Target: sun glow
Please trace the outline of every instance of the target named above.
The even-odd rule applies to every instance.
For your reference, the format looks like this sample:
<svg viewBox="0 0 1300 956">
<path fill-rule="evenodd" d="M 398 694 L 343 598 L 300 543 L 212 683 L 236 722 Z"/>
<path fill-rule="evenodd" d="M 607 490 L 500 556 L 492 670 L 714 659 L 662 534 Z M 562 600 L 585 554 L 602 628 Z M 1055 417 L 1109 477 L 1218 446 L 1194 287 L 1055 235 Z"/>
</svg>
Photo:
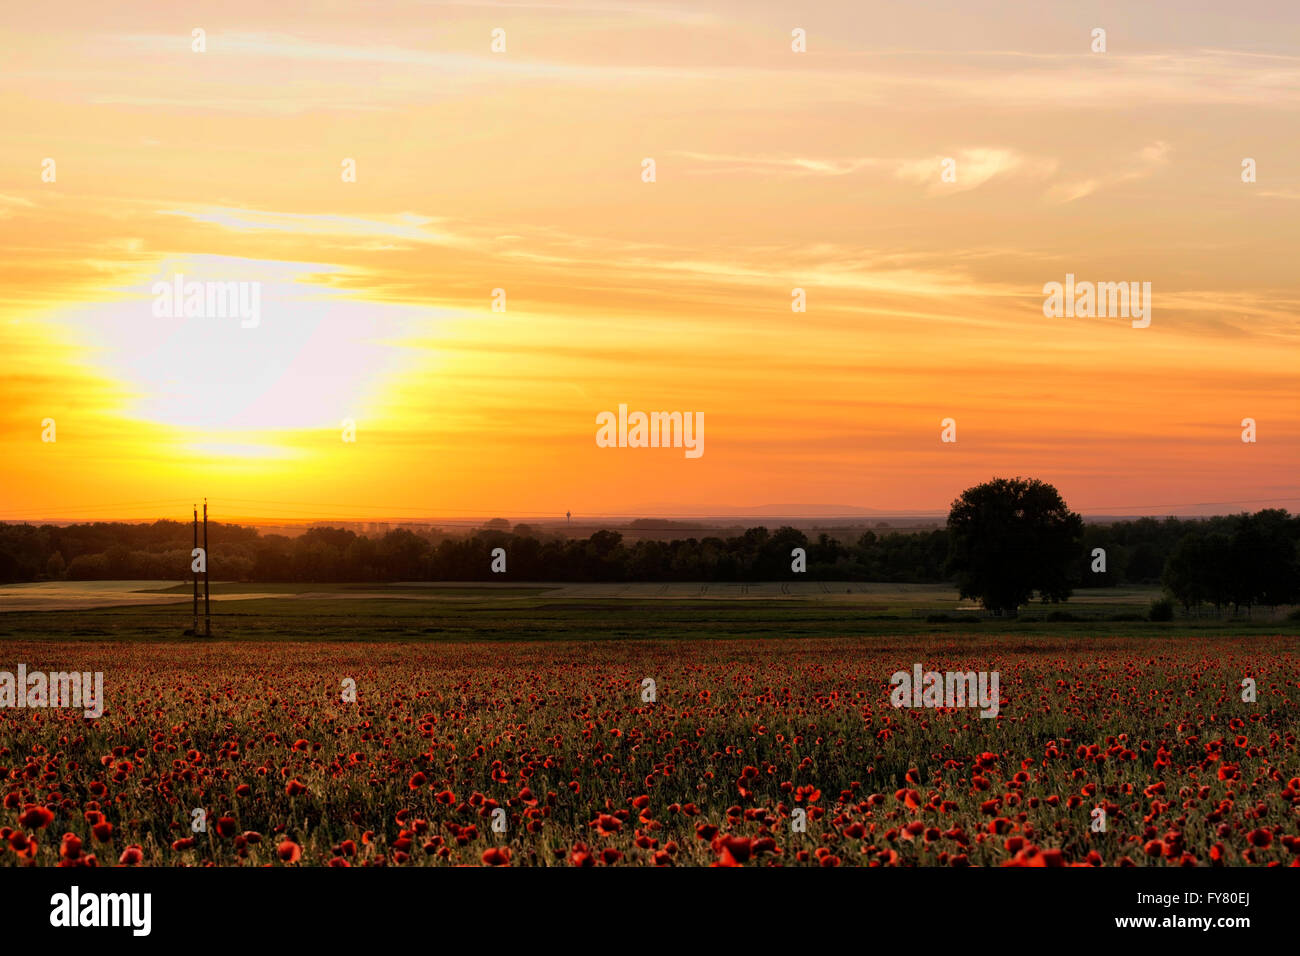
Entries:
<svg viewBox="0 0 1300 956">
<path fill-rule="evenodd" d="M 848 0 L 821 5 L 805 55 L 790 50 L 790 24 L 730 0 L 678 5 L 510 4 L 510 52 L 487 48 L 502 5 L 458 4 L 452 18 L 414 0 L 385 4 L 382 18 L 345 5 L 303 23 L 297 11 L 225 0 L 229 33 L 212 24 L 205 53 L 191 51 L 189 28 L 159 23 L 155 4 L 79 5 L 70 18 L 19 5 L 1 27 L 6 136 L 0 144 L 0 448 L 6 466 L 2 517 L 38 516 L 71 507 L 182 497 L 350 502 L 356 514 L 694 511 L 779 503 L 941 511 L 957 491 L 997 474 L 1030 474 L 1054 483 L 1078 510 L 1235 501 L 1296 507 L 1300 430 L 1294 391 L 1300 293 L 1293 263 L 1300 178 L 1281 157 L 1300 155 L 1300 60 L 1282 49 L 1277 27 L 1245 13 L 1181 15 L 1174 42 L 1165 0 L 1128 12 L 1123 41 L 1102 57 L 1087 53 L 1087 28 L 1040 4 L 1019 4 L 990 49 L 965 20 L 899 6 L 887 29 Z M 647 412 L 690 409 L 708 421 L 707 453 L 598 446 L 594 416 L 622 405 Z M 1085 314 L 1044 315 L 1044 284 L 1071 276 L 1150 289 L 1149 325 Z M 941 421 L 952 418 L 960 440 L 941 444 Z M 1246 155 L 1258 161 L 1258 182 L 1240 178 Z M 1256 443 L 1238 440 L 1245 418 L 1258 423 Z M 641 180 L 644 159 L 656 161 L 655 182 Z M 158 285 L 181 290 L 159 308 Z M 54 78 L 50 62 L 77 63 Z"/>
</svg>

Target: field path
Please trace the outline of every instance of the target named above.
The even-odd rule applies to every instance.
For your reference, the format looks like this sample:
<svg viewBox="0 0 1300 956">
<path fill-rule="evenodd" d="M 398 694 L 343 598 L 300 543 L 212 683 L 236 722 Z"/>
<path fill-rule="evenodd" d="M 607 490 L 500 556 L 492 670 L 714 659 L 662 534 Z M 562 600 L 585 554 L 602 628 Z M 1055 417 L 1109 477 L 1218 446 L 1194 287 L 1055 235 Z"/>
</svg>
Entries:
<svg viewBox="0 0 1300 956">
<path fill-rule="evenodd" d="M 173 604 L 192 601 L 191 593 L 150 593 L 175 586 L 176 581 L 126 581 L 74 582 L 58 581 L 0 586 L 0 611 L 72 610 L 111 607 Z M 235 595 L 221 595 L 221 601 L 281 597 L 285 595 L 249 592 Z"/>
</svg>

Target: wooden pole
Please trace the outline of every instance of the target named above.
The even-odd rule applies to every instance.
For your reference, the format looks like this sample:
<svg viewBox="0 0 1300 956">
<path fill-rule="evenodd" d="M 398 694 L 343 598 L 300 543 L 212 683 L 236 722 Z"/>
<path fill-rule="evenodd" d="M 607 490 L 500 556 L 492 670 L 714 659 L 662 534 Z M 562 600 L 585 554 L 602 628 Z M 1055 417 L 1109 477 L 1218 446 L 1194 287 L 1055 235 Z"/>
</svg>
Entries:
<svg viewBox="0 0 1300 956">
<path fill-rule="evenodd" d="M 192 569 L 193 581 L 193 634 L 197 635 L 198 631 L 198 572 Z M 197 505 L 194 505 L 194 512 L 193 531 L 194 549 L 198 549 L 198 522 Z"/>
<path fill-rule="evenodd" d="M 210 575 L 208 560 L 207 509 L 206 497 L 203 508 L 203 547 L 205 556 L 204 575 L 204 603 L 205 625 L 205 636 L 211 637 L 210 608 L 210 589 L 209 585 Z"/>
</svg>

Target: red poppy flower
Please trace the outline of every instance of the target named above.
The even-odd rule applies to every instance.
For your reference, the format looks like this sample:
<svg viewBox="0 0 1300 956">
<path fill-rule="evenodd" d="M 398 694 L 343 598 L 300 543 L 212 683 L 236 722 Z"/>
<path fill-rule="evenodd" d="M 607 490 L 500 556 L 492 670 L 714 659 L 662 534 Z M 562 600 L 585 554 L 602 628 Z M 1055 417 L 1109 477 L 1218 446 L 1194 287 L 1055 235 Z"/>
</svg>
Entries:
<svg viewBox="0 0 1300 956">
<path fill-rule="evenodd" d="M 28 829 L 45 829 L 54 819 L 54 813 L 44 806 L 32 804 L 25 807 L 19 818 L 20 825 Z"/>
<path fill-rule="evenodd" d="M 723 853 L 731 857 L 738 864 L 742 864 L 750 859 L 752 848 L 752 840 L 748 838 L 736 837 L 727 835 L 722 837 L 718 842 Z"/>
<path fill-rule="evenodd" d="M 595 861 L 585 847 L 578 846 L 574 848 L 570 856 L 570 861 L 572 865 L 579 867 L 591 867 L 595 865 Z"/>
<path fill-rule="evenodd" d="M 75 860 L 80 857 L 83 845 L 81 840 L 77 835 L 70 833 L 66 833 L 62 840 L 60 848 L 60 857 L 66 860 Z"/>
<path fill-rule="evenodd" d="M 142 862 L 143 856 L 142 849 L 137 845 L 128 845 L 119 857 L 119 863 L 124 866 L 134 866 L 138 865 Z"/>
</svg>

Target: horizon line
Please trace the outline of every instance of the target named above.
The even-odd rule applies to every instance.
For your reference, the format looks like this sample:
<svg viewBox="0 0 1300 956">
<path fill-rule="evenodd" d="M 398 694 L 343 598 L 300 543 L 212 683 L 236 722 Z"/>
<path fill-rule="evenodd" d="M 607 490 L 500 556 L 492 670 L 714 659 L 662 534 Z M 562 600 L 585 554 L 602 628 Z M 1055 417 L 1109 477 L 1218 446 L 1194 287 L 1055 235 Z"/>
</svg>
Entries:
<svg viewBox="0 0 1300 956">
<path fill-rule="evenodd" d="M 273 515 L 260 515 L 232 512 L 229 517 L 213 516 L 210 500 L 208 520 L 226 524 L 272 525 L 351 524 L 441 524 L 455 526 L 471 526 L 494 520 L 508 520 L 511 524 L 548 523 L 589 525 L 595 522 L 631 522 L 639 520 L 736 522 L 785 520 L 814 521 L 854 521 L 946 518 L 950 509 L 825 511 L 817 512 L 641 512 L 600 512 L 573 514 L 562 511 L 531 512 L 454 510 L 442 513 L 357 515 L 305 513 Z M 1263 506 L 1252 510 L 1280 509 L 1289 511 L 1285 504 L 1300 501 L 1300 496 L 1215 502 L 1117 506 L 1071 509 L 1083 517 L 1120 519 L 1161 518 L 1205 518 L 1230 516 L 1249 509 L 1232 508 L 1226 511 L 1208 513 L 1182 512 L 1163 509 L 1226 507 L 1251 504 Z M 3 524 L 64 525 L 88 523 L 121 523 L 138 524 L 169 520 L 183 522 L 191 519 L 188 514 L 178 517 L 156 513 L 144 516 L 46 515 L 22 517 L 0 517 Z"/>
</svg>

